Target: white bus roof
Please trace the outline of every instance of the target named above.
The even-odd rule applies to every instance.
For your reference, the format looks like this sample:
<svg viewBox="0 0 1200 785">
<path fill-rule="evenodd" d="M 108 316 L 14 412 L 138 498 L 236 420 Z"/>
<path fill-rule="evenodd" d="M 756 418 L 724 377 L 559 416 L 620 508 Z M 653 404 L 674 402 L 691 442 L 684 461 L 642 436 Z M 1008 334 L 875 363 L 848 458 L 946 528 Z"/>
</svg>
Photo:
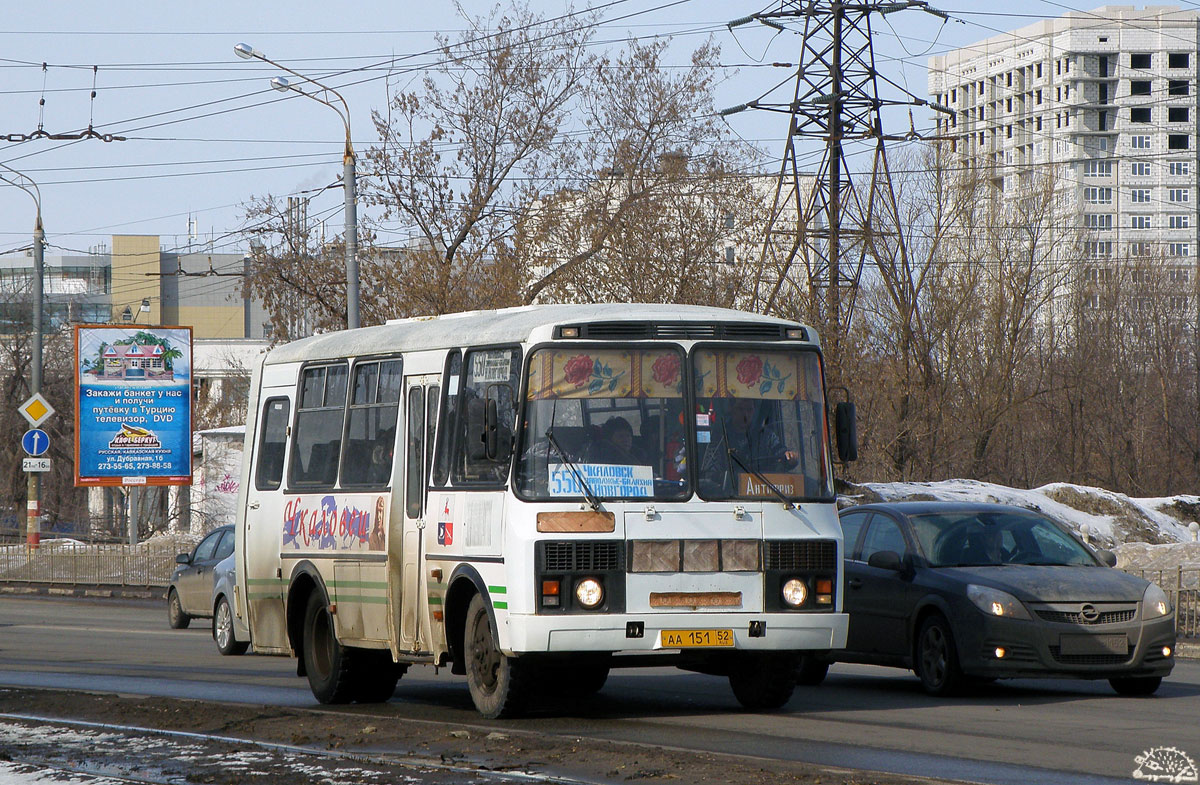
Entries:
<svg viewBox="0 0 1200 785">
<path fill-rule="evenodd" d="M 265 363 L 273 364 L 396 352 L 526 342 L 535 330 L 561 325 L 582 325 L 591 323 L 636 322 L 666 323 L 677 322 L 712 324 L 736 322 L 769 325 L 803 326 L 783 319 L 729 309 L 703 306 L 617 303 L 613 304 L 571 304 L 537 305 L 486 311 L 474 311 L 437 316 L 392 320 L 383 325 L 317 335 L 279 346 L 268 353 Z M 807 342 L 816 343 L 815 333 L 806 327 Z"/>
</svg>

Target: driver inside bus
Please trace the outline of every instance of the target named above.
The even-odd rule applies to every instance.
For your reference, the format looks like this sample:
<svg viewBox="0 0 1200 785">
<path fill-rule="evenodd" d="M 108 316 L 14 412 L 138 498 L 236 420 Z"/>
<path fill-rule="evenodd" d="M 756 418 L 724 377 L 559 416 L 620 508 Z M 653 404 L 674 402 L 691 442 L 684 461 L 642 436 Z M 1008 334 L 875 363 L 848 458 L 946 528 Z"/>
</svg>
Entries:
<svg viewBox="0 0 1200 785">
<path fill-rule="evenodd" d="M 785 471 L 795 466 L 798 456 L 797 452 L 786 447 L 774 424 L 758 416 L 756 400 L 736 397 L 723 411 L 718 410 L 718 415 L 726 415 L 713 423 L 712 440 L 705 454 L 700 468 L 702 478 L 728 489 L 730 464 L 735 472 L 743 470 L 738 461 L 751 470 L 764 473 Z M 737 460 L 729 455 L 730 450 Z"/>
</svg>

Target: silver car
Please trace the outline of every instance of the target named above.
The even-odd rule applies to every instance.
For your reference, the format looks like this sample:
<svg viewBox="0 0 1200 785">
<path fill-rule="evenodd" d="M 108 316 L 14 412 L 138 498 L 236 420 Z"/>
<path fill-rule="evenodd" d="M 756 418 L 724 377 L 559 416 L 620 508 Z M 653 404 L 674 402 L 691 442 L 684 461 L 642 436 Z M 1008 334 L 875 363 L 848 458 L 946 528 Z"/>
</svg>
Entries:
<svg viewBox="0 0 1200 785">
<path fill-rule="evenodd" d="M 215 565 L 233 552 L 235 535 L 232 525 L 220 527 L 207 535 L 191 553 L 181 553 L 176 556 L 177 567 L 171 578 L 168 593 L 168 620 L 171 628 L 180 629 L 188 627 L 192 618 L 212 616 L 211 594 L 213 585 L 212 573 Z"/>
<path fill-rule="evenodd" d="M 245 653 L 249 645 L 250 633 L 245 619 L 236 615 L 236 579 L 235 564 L 236 554 L 232 553 L 214 567 L 214 577 L 212 593 L 212 636 L 221 655 L 240 655 Z"/>
</svg>

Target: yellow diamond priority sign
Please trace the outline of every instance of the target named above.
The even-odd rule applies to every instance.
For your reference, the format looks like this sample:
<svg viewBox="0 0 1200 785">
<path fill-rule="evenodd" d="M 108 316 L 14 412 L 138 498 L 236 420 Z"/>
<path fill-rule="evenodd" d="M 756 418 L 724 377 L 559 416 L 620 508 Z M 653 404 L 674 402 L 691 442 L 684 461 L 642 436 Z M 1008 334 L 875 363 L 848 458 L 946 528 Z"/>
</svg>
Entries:
<svg viewBox="0 0 1200 785">
<path fill-rule="evenodd" d="M 56 411 L 40 393 L 36 393 L 19 406 L 19 412 L 29 423 L 33 427 L 38 427 L 53 415 Z"/>
</svg>

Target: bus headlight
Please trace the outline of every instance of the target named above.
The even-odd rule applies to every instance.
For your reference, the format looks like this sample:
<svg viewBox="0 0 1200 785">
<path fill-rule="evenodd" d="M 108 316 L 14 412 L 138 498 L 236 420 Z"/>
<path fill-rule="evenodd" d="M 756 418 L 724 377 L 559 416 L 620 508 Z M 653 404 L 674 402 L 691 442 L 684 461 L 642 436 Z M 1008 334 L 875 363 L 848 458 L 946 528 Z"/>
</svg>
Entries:
<svg viewBox="0 0 1200 785">
<path fill-rule="evenodd" d="M 808 588 L 805 582 L 797 578 L 793 578 L 786 581 L 782 588 L 782 596 L 785 603 L 791 607 L 799 607 L 803 605 L 807 599 L 808 593 Z"/>
<path fill-rule="evenodd" d="M 604 597 L 604 590 L 600 581 L 593 578 L 586 578 L 576 583 L 575 592 L 576 599 L 581 607 L 588 609 L 594 609 L 598 607 L 603 603 Z"/>
</svg>

